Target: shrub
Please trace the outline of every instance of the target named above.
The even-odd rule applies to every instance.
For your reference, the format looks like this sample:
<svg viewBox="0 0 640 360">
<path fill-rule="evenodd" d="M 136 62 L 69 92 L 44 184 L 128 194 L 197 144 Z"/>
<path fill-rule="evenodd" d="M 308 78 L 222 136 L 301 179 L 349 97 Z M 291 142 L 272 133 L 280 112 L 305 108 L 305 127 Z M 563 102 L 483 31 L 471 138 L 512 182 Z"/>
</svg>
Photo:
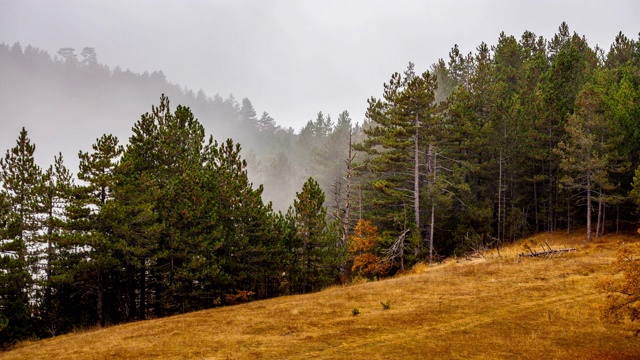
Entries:
<svg viewBox="0 0 640 360">
<path fill-rule="evenodd" d="M 230 293 L 232 294 L 225 294 L 225 303 L 228 305 L 233 305 L 251 301 L 251 297 L 255 294 L 253 291 L 245 290 L 236 290 L 236 294 Z"/>
</svg>

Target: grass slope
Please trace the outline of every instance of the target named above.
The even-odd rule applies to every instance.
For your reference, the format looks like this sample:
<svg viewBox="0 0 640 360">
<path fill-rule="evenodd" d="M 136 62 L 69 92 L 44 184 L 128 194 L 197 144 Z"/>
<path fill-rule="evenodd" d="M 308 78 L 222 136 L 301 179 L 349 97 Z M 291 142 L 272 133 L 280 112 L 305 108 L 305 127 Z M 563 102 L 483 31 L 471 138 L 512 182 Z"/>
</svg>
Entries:
<svg viewBox="0 0 640 360">
<path fill-rule="evenodd" d="M 500 257 L 494 252 L 488 254 L 487 259 L 453 260 L 431 267 L 422 266 L 413 273 L 382 281 L 342 287 L 334 287 L 315 294 L 285 297 L 77 333 L 37 342 L 20 344 L 20 348 L 0 354 L 0 359 L 132 359 L 147 358 L 170 359 L 311 359 L 326 358 L 335 359 L 450 358 L 505 359 L 532 358 L 549 359 L 640 359 L 640 340 L 626 336 L 621 327 L 600 323 L 598 306 L 603 297 L 596 285 L 599 279 L 612 274 L 609 266 L 615 258 L 615 249 L 620 242 L 639 241 L 635 236 L 609 235 L 585 245 L 582 241 L 584 234 L 566 235 L 557 233 L 538 235 L 525 241 L 537 250 L 545 240 L 553 247 L 564 246 L 577 247 L 579 251 L 564 254 L 554 259 L 518 259 L 516 255 L 522 251 L 522 242 L 502 249 Z M 380 303 L 391 300 L 391 309 L 385 311 Z M 352 316 L 353 307 L 360 308 L 361 315 Z"/>
</svg>

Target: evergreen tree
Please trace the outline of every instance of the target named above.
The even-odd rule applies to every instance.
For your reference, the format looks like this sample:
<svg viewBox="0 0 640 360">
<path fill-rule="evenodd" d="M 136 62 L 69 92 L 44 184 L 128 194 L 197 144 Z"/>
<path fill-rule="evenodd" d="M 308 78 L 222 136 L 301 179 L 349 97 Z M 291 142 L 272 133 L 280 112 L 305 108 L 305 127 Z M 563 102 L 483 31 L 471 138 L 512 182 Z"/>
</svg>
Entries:
<svg viewBox="0 0 640 360">
<path fill-rule="evenodd" d="M 38 275 L 38 255 L 40 251 L 37 247 L 35 242 L 36 233 L 40 227 L 40 222 L 38 218 L 39 208 L 39 200 L 38 191 L 42 177 L 40 168 L 34 162 L 35 145 L 31 144 L 26 130 L 22 128 L 15 147 L 7 151 L 5 157 L 0 160 L 0 182 L 3 186 L 4 227 L 0 255 L 0 288 L 2 292 L 0 299 L 2 312 L 6 327 L 0 333 L 0 345 L 7 346 L 32 335 L 34 331 L 31 319 L 32 309 L 31 299 L 35 291 L 33 277 Z"/>
<path fill-rule="evenodd" d="M 204 141 L 204 129 L 187 107 L 178 106 L 172 114 L 167 96 L 162 96 L 159 106 L 152 108 L 152 112 L 144 114 L 134 126 L 132 135 L 116 172 L 116 185 L 113 193 L 114 201 L 108 202 L 104 208 L 109 231 L 118 241 L 118 249 L 125 264 L 125 300 L 130 311 L 125 317 L 130 318 L 146 319 L 148 310 L 147 306 L 163 296 L 158 290 L 149 293 L 150 288 L 165 282 L 169 267 L 166 263 L 170 260 L 164 250 L 172 239 L 168 231 L 169 227 L 165 220 L 168 209 L 160 205 L 169 203 L 165 197 L 169 195 L 168 186 L 172 180 L 200 162 L 201 153 Z"/>
<path fill-rule="evenodd" d="M 296 287 L 300 292 L 305 293 L 316 291 L 333 282 L 337 276 L 337 265 L 339 261 L 336 255 L 336 237 L 328 226 L 324 204 L 325 197 L 317 182 L 313 178 L 309 178 L 302 187 L 302 191 L 296 195 L 293 206 L 289 211 L 289 216 L 293 219 L 295 226 L 295 250 L 297 258 L 299 272 L 296 282 Z"/>
<path fill-rule="evenodd" d="M 20 235 L 20 219 L 13 210 L 7 194 L 3 190 L 0 194 L 0 326 L 0 348 L 8 348 L 18 341 L 35 335 L 31 315 L 31 309 L 29 301 L 30 286 L 32 279 L 28 269 L 26 246 Z"/>
<path fill-rule="evenodd" d="M 44 273 L 38 282 L 39 291 L 37 293 L 40 298 L 41 308 L 40 312 L 44 326 L 51 335 L 55 335 L 60 329 L 59 323 L 64 315 L 58 313 L 60 303 L 67 300 L 63 298 L 59 298 L 53 277 L 64 275 L 57 267 L 59 256 L 59 248 L 67 227 L 66 208 L 69 204 L 70 192 L 72 188 L 72 175 L 64 164 L 61 152 L 54 160 L 54 165 L 50 167 L 44 172 L 40 186 L 39 193 L 40 198 L 39 205 L 39 212 L 44 216 L 42 233 L 37 238 L 38 248 L 44 249 L 37 259 L 39 266 L 39 273 Z"/>
<path fill-rule="evenodd" d="M 83 66 L 94 66 L 98 65 L 98 62 L 97 55 L 94 47 L 84 47 L 81 54 L 83 58 L 82 62 L 81 62 Z"/>
<path fill-rule="evenodd" d="M 251 102 L 247 97 L 242 100 L 242 105 L 239 113 L 240 117 L 240 121 L 242 125 L 247 127 L 247 129 L 253 129 L 257 127 L 258 123 L 257 115 L 255 110 Z"/>
<path fill-rule="evenodd" d="M 609 174 L 618 168 L 616 162 L 617 158 L 612 147 L 616 140 L 612 135 L 608 124 L 602 113 L 602 95 L 591 85 L 585 88 L 578 96 L 576 102 L 576 113 L 569 118 L 566 127 L 568 137 L 566 142 L 560 142 L 556 152 L 561 158 L 560 166 L 566 174 L 562 179 L 563 183 L 570 188 L 580 190 L 581 195 L 585 198 L 586 206 L 586 240 L 590 241 L 592 237 L 592 217 L 593 209 L 592 200 L 594 193 L 598 193 L 599 201 L 603 190 L 607 191 L 613 189 Z"/>
<path fill-rule="evenodd" d="M 313 173 L 317 174 L 317 180 L 322 189 L 325 194 L 333 194 L 331 206 L 337 208 L 340 202 L 343 179 L 346 170 L 344 161 L 347 159 L 349 150 L 349 138 L 352 131 L 352 126 L 348 111 L 345 111 L 338 116 L 338 120 L 335 128 L 330 130 L 325 139 L 324 143 L 314 148 L 311 154 L 310 168 Z"/>
<path fill-rule="evenodd" d="M 536 142 L 548 145 L 541 157 L 545 171 L 544 204 L 545 230 L 554 230 L 558 225 L 558 220 L 565 201 L 560 198 L 559 187 L 559 161 L 554 151 L 558 143 L 563 140 L 568 117 L 573 114 L 576 97 L 588 80 L 597 64 L 595 53 L 588 46 L 585 39 L 580 37 L 576 34 L 570 37 L 564 22 L 550 45 L 551 68 L 542 76 L 540 87 L 543 104 L 545 111 L 541 120 L 537 123 Z"/>
<path fill-rule="evenodd" d="M 66 266 L 70 273 L 58 279 L 60 287 L 64 287 L 67 291 L 82 295 L 82 302 L 90 304 L 84 317 L 90 319 L 88 325 L 105 326 L 108 322 L 117 323 L 120 317 L 115 309 L 123 307 L 120 299 L 116 295 L 119 259 L 115 258 L 113 252 L 116 240 L 108 235 L 106 227 L 106 217 L 102 210 L 112 198 L 116 180 L 115 175 L 117 165 L 124 150 L 115 136 L 105 134 L 93 144 L 91 153 L 79 151 L 78 155 L 80 160 L 78 178 L 83 181 L 82 185 L 73 187 L 71 199 L 66 209 L 67 231 L 61 262 Z M 76 289 L 76 283 L 81 285 Z"/>
<path fill-rule="evenodd" d="M 412 62 L 402 77 L 399 73 L 393 74 L 389 84 L 384 85 L 384 100 L 370 99 L 366 117 L 372 121 L 372 127 L 363 131 L 369 137 L 357 148 L 371 156 L 370 169 L 377 176 L 370 184 L 372 191 L 374 210 L 372 220 L 387 231 L 403 232 L 408 229 L 413 229 L 415 255 L 420 248 L 422 226 L 421 222 L 420 195 L 424 178 L 423 164 L 421 152 L 429 144 L 434 144 L 437 134 L 434 123 L 436 78 L 427 71 L 419 76 L 415 75 Z M 400 255 L 400 269 L 404 266 L 404 255 Z M 404 245 L 399 248 L 403 253 Z"/>
<path fill-rule="evenodd" d="M 259 120 L 257 120 L 257 127 L 260 132 L 273 132 L 276 130 L 277 126 L 274 119 L 265 111 L 266 112 L 263 112 Z"/>
<path fill-rule="evenodd" d="M 209 190 L 215 198 L 218 228 L 216 235 L 212 240 L 217 241 L 215 254 L 225 275 L 224 281 L 221 285 L 225 294 L 232 296 L 242 293 L 251 292 L 255 294 L 267 279 L 273 275 L 274 266 L 268 266 L 270 260 L 267 256 L 267 249 L 276 244 L 269 231 L 270 217 L 270 209 L 264 206 L 261 199 L 262 185 L 254 190 L 248 179 L 246 169 L 246 161 L 240 157 L 241 146 L 233 143 L 229 138 L 225 143 L 219 144 L 215 143 L 206 149 L 207 164 L 205 170 L 218 184 L 214 192 Z"/>
</svg>

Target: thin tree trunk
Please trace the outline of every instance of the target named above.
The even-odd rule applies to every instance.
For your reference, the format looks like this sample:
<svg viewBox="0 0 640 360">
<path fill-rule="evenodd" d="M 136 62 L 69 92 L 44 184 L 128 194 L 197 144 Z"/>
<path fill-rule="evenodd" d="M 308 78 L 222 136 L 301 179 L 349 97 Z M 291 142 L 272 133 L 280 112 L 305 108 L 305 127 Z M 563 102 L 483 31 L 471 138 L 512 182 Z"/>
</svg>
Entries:
<svg viewBox="0 0 640 360">
<path fill-rule="evenodd" d="M 570 203 L 569 199 L 567 199 L 567 235 L 571 234 L 570 233 L 571 227 L 571 222 Z"/>
<path fill-rule="evenodd" d="M 102 327 L 106 325 L 104 315 L 104 309 L 103 300 L 104 296 L 103 285 L 103 271 L 99 270 L 98 274 L 97 292 L 96 296 L 97 320 L 98 327 Z"/>
<path fill-rule="evenodd" d="M 595 238 L 599 238 L 600 234 L 602 218 L 602 189 L 601 187 L 599 188 L 598 205 L 597 224 L 596 229 L 596 233 Z"/>
<path fill-rule="evenodd" d="M 499 173 L 498 196 L 498 212 L 497 216 L 498 220 L 497 227 L 497 232 L 498 246 L 500 245 L 501 237 L 501 231 L 502 209 L 502 150 L 500 151 L 499 162 Z"/>
<path fill-rule="evenodd" d="M 429 263 L 431 264 L 433 261 L 434 236 L 435 214 L 435 200 L 433 196 L 433 187 L 435 187 L 437 178 L 437 160 L 435 152 L 434 146 L 430 144 L 429 147 L 429 153 L 431 166 L 432 178 L 432 196 L 431 200 L 432 204 L 431 211 L 431 218 L 429 236 Z"/>
<path fill-rule="evenodd" d="M 142 267 L 140 271 L 140 294 L 139 315 L 139 320 L 146 320 L 146 261 L 143 257 L 142 262 Z"/>
<path fill-rule="evenodd" d="M 351 187 L 352 165 L 353 158 L 352 153 L 352 133 L 350 129 L 349 136 L 349 147 L 347 164 L 346 185 L 345 195 L 344 212 L 344 216 L 342 220 L 343 232 L 342 246 L 346 245 L 349 233 L 350 206 L 350 202 L 351 198 L 350 193 Z"/>
<path fill-rule="evenodd" d="M 559 215 L 557 214 L 558 206 L 559 192 L 559 188 L 558 183 L 556 183 L 554 195 L 554 200 L 553 213 L 553 217 L 552 215 L 553 220 L 552 231 L 556 230 L 558 226 L 558 221 Z"/>
<path fill-rule="evenodd" d="M 604 236 L 604 223 L 606 219 L 607 211 L 607 205 L 603 200 L 602 205 L 602 229 L 600 232 L 600 236 Z"/>
<path fill-rule="evenodd" d="M 350 193 L 351 189 L 352 163 L 354 157 L 352 154 L 352 132 L 350 128 L 349 133 L 349 142 L 348 159 L 345 161 L 347 166 L 344 211 L 342 219 L 341 218 L 343 232 L 340 246 L 342 250 L 345 248 L 348 240 L 349 232 L 350 207 L 351 199 Z M 346 260 L 340 264 L 339 269 L 343 282 L 347 280 L 348 276 L 348 268 L 346 265 Z"/>
<path fill-rule="evenodd" d="M 552 232 L 553 228 L 553 198 L 554 190 L 553 181 L 551 173 L 551 169 L 549 169 L 550 174 L 549 175 L 550 179 L 549 180 L 549 194 L 548 205 L 547 214 L 546 225 L 546 229 L 548 232 Z"/>
<path fill-rule="evenodd" d="M 49 222 L 47 230 L 47 251 L 46 280 L 46 291 L 45 295 L 47 298 L 47 303 L 50 298 L 52 293 L 51 284 L 52 270 L 53 248 L 52 239 L 53 233 L 53 229 L 52 225 L 53 221 L 53 204 L 49 210 Z M 47 311 L 51 310 L 47 308 Z"/>
<path fill-rule="evenodd" d="M 128 265 L 127 274 L 127 278 L 126 301 L 127 305 L 126 312 L 126 318 L 128 322 L 137 318 L 137 305 L 135 291 L 136 286 L 135 275 L 135 269 L 133 265 Z"/>
<path fill-rule="evenodd" d="M 430 231 L 429 246 L 429 264 L 432 264 L 433 260 L 434 244 L 434 235 L 435 213 L 435 204 L 436 203 L 432 202 L 431 213 Z"/>
<path fill-rule="evenodd" d="M 361 182 L 358 182 L 359 201 L 359 218 L 357 219 L 361 220 L 363 219 L 363 215 L 362 198 L 362 187 Z"/>
<path fill-rule="evenodd" d="M 401 244 L 400 245 L 399 253 L 400 263 L 400 270 L 403 271 L 404 271 L 404 239 L 403 238 L 403 243 Z"/>
<path fill-rule="evenodd" d="M 547 209 L 547 231 L 553 231 L 553 196 L 554 192 L 553 179 L 553 168 L 551 161 L 550 159 L 549 162 L 549 209 Z M 552 154 L 554 146 L 553 147 L 551 138 L 553 140 L 552 134 L 553 136 L 551 125 L 549 128 L 549 154 Z"/>
<path fill-rule="evenodd" d="M 540 229 L 539 228 L 539 223 L 538 204 L 537 187 L 537 183 L 534 179 L 533 186 L 534 184 L 534 201 L 535 221 L 535 230 L 537 233 Z"/>
<path fill-rule="evenodd" d="M 45 308 L 47 319 L 49 323 L 51 334 L 55 336 L 55 328 L 53 316 L 52 311 L 52 288 L 51 284 L 52 272 L 52 267 L 53 253 L 54 251 L 52 242 L 53 230 L 52 226 L 53 220 L 53 205 L 52 203 L 49 209 L 49 222 L 47 232 L 47 255 L 45 293 Z"/>
<path fill-rule="evenodd" d="M 587 175 L 587 185 L 586 189 L 587 193 L 587 236 L 587 242 L 590 242 L 591 238 L 591 215 L 592 211 L 591 198 L 591 179 L 590 175 Z"/>
<path fill-rule="evenodd" d="M 421 231 L 420 222 L 420 202 L 419 194 L 420 190 L 419 183 L 419 118 L 416 112 L 415 123 L 414 148 L 414 207 L 415 225 L 419 235 Z"/>
</svg>

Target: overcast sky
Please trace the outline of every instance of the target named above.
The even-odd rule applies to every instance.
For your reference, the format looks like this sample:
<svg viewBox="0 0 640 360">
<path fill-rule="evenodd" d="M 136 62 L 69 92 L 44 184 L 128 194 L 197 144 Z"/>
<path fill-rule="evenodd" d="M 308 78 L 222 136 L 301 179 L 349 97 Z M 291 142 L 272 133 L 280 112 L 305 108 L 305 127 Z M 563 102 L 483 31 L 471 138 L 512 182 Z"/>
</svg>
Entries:
<svg viewBox="0 0 640 360">
<path fill-rule="evenodd" d="M 238 0 L 100 0 L 0 0 L 0 43 L 30 45 L 46 50 L 53 56 L 60 47 L 74 47 L 79 55 L 83 47 L 95 47 L 100 63 L 137 72 L 162 70 L 169 80 L 196 91 L 201 88 L 209 95 L 219 94 L 224 97 L 231 93 L 239 100 L 246 97 L 251 100 L 257 112 L 267 111 L 282 125 L 299 129 L 320 110 L 336 119 L 338 113 L 348 109 L 354 121 L 362 122 L 368 97 L 381 97 L 383 85 L 394 71 L 402 71 L 411 60 L 421 72 L 442 57 L 446 59 L 452 46 L 457 43 L 464 53 L 471 51 L 482 41 L 494 46 L 501 31 L 519 38 L 526 29 L 550 39 L 562 21 L 567 21 L 571 31 L 585 36 L 592 47 L 597 44 L 608 50 L 619 30 L 637 40 L 640 29 L 640 1 L 371 1 L 320 0 L 316 1 Z"/>
</svg>

